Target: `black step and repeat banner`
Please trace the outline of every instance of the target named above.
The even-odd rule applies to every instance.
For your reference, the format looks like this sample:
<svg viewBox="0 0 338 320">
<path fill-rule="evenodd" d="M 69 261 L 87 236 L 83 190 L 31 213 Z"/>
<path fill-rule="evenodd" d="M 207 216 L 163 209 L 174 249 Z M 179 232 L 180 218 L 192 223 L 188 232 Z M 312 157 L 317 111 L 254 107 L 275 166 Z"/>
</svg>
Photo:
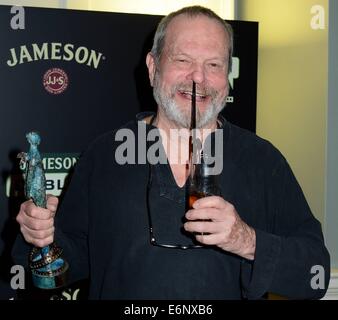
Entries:
<svg viewBox="0 0 338 320">
<path fill-rule="evenodd" d="M 85 283 L 72 285 L 63 291 L 44 293 L 27 290 L 29 283 L 27 278 L 25 289 L 12 290 L 13 278 L 16 272 L 10 257 L 11 248 L 18 231 L 15 217 L 23 200 L 23 186 L 22 173 L 16 156 L 21 151 L 27 151 L 28 145 L 24 135 L 29 131 L 36 130 L 42 135 L 41 151 L 44 157 L 48 192 L 57 195 L 66 189 L 66 177 L 76 162 L 79 155 L 93 139 L 102 133 L 117 128 L 133 118 L 139 111 L 156 110 L 145 64 L 145 56 L 150 49 L 155 28 L 161 17 L 152 15 L 110 13 L 55 9 L 15 8 L 8 6 L 0 6 L 0 169 L 1 173 L 0 196 L 0 299 L 6 299 L 37 296 L 49 299 L 63 299 L 70 300 L 85 296 Z M 232 74 L 230 76 L 231 91 L 224 114 L 227 120 L 255 132 L 256 111 L 258 23 L 250 22 L 231 21 L 235 35 L 235 45 Z"/>
</svg>

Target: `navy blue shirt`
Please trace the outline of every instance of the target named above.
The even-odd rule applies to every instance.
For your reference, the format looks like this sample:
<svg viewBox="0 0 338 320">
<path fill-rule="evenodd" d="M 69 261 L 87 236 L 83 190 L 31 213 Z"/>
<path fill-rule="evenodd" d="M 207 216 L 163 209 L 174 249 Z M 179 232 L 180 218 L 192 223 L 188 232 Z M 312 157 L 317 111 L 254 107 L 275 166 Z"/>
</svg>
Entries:
<svg viewBox="0 0 338 320">
<path fill-rule="evenodd" d="M 251 262 L 238 256 L 212 246 L 199 249 L 170 249 L 154 246 L 150 243 L 149 224 L 147 205 L 147 189 L 149 174 L 149 164 L 117 164 L 115 160 L 115 150 L 122 143 L 115 140 L 115 132 L 111 132 L 97 139 L 84 154 L 78 163 L 70 185 L 56 217 L 56 241 L 64 250 L 64 256 L 69 261 L 71 281 L 90 277 L 90 299 L 260 299 L 267 291 L 297 299 L 314 299 L 323 296 L 326 290 L 311 288 L 311 266 L 320 265 L 325 268 L 325 284 L 327 288 L 330 271 L 329 255 L 324 243 L 320 224 L 313 216 L 301 190 L 285 158 L 268 142 L 247 131 L 221 119 L 223 136 L 223 168 L 220 179 L 223 198 L 233 204 L 241 218 L 256 231 L 256 247 L 255 260 Z M 185 211 L 185 188 L 177 187 L 168 163 L 153 166 L 153 181 L 149 195 L 151 214 L 157 242 L 192 243 L 191 237 L 182 231 Z M 137 121 L 133 121 L 124 126 L 135 132 L 137 142 Z M 146 125 L 148 130 L 153 126 Z"/>
</svg>

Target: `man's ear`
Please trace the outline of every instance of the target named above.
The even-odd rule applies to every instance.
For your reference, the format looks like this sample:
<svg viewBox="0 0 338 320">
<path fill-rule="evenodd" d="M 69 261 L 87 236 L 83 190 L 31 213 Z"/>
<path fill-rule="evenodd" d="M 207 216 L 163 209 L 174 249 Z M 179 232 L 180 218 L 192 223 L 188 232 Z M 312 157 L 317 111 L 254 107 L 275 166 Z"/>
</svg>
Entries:
<svg viewBox="0 0 338 320">
<path fill-rule="evenodd" d="M 155 60 L 151 52 L 149 52 L 146 57 L 146 64 L 148 69 L 148 73 L 151 86 L 153 86 L 154 79 L 156 67 L 155 62 Z"/>
</svg>

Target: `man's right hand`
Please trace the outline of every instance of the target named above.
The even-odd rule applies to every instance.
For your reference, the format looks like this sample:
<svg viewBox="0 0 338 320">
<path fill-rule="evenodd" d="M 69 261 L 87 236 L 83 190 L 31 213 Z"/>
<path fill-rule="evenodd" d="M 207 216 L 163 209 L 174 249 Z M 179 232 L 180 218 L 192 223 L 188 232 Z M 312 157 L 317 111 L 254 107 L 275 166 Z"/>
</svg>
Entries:
<svg viewBox="0 0 338 320">
<path fill-rule="evenodd" d="M 54 241 L 54 217 L 57 209 L 58 203 L 58 198 L 54 196 L 49 195 L 47 198 L 47 209 L 41 208 L 36 206 L 31 199 L 21 204 L 20 210 L 16 218 L 17 221 L 20 225 L 20 229 L 24 237 L 27 242 L 32 244 L 37 247 L 42 247 L 46 246 L 50 244 Z"/>
</svg>

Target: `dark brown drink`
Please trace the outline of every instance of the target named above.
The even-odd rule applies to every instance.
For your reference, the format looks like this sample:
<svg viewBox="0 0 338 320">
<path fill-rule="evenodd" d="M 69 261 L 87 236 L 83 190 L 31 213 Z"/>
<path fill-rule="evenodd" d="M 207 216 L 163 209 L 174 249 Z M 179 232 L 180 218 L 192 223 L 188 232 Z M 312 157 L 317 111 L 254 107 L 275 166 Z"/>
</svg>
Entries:
<svg viewBox="0 0 338 320">
<path fill-rule="evenodd" d="M 209 196 L 210 195 L 204 192 L 195 192 L 189 195 L 189 209 L 193 209 L 193 203 L 197 200 L 201 198 Z M 206 233 L 193 232 L 194 235 L 207 235 L 211 233 Z M 194 221 L 212 221 L 209 219 L 198 219 Z"/>
<path fill-rule="evenodd" d="M 192 209 L 193 207 L 193 203 L 197 200 L 204 197 L 208 196 L 208 194 L 204 192 L 195 192 L 189 195 L 189 205 L 188 203 L 189 209 Z"/>
</svg>

